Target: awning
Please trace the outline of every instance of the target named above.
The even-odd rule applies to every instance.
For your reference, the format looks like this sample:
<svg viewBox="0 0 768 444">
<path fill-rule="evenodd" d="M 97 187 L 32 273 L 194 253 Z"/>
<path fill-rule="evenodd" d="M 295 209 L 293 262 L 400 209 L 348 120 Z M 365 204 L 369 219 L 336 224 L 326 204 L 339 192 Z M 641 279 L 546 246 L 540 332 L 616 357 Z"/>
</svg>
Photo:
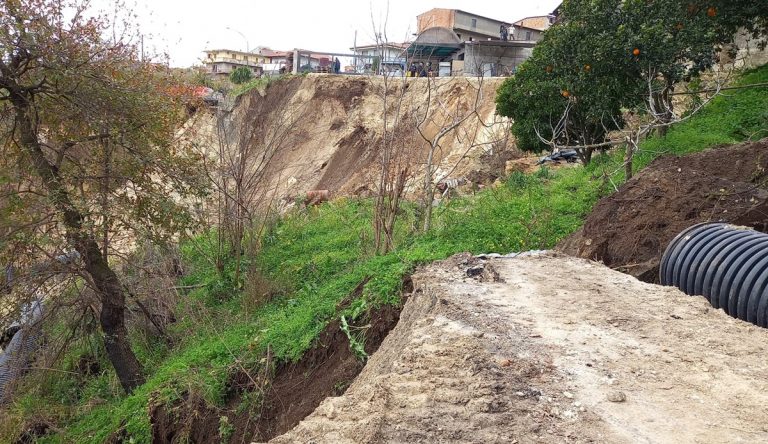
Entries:
<svg viewBox="0 0 768 444">
<path fill-rule="evenodd" d="M 441 27 L 434 27 L 428 29 L 423 32 L 411 43 L 407 49 L 408 56 L 419 58 L 445 58 L 457 52 L 461 47 L 461 41 L 455 32 L 449 28 Z"/>
<path fill-rule="evenodd" d="M 420 58 L 428 58 L 426 57 L 443 58 L 448 57 L 460 49 L 460 46 L 438 45 L 419 45 L 413 44 L 407 49 L 409 56 Z"/>
</svg>

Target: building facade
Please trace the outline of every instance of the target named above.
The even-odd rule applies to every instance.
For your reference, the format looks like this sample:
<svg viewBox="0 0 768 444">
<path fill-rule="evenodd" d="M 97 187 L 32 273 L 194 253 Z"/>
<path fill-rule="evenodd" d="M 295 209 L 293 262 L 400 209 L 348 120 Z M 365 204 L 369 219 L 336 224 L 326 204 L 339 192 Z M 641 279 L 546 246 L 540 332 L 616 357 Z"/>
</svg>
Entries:
<svg viewBox="0 0 768 444">
<path fill-rule="evenodd" d="M 537 29 L 520 25 L 513 25 L 510 29 L 509 33 L 510 37 L 509 40 L 520 41 L 529 41 L 536 42 L 540 41 L 543 37 L 544 30 Z"/>
<path fill-rule="evenodd" d="M 245 67 L 249 69 L 256 75 L 261 75 L 262 71 L 262 65 L 266 62 L 266 58 L 260 54 L 226 49 L 205 50 L 206 55 L 203 61 L 206 67 L 208 73 L 216 77 L 228 77 L 230 73 L 239 67 Z"/>
<path fill-rule="evenodd" d="M 514 22 L 514 25 L 538 30 L 543 31 L 547 29 L 554 23 L 555 19 L 555 15 L 548 15 L 544 16 L 537 16 L 527 17 L 523 19 Z"/>
<path fill-rule="evenodd" d="M 386 72 L 405 69 L 406 55 L 405 51 L 409 44 L 405 43 L 383 43 L 377 44 L 362 45 L 350 48 L 354 55 L 353 66 L 355 72 L 368 72 L 372 71 L 376 63 L 381 70 Z"/>
<path fill-rule="evenodd" d="M 510 27 L 511 23 L 478 15 L 464 11 L 455 9 L 434 8 L 417 16 L 417 28 L 419 35 L 428 29 L 438 27 L 452 29 L 461 41 L 468 41 L 494 39 L 500 39 L 500 30 L 502 26 Z"/>
<path fill-rule="evenodd" d="M 543 38 L 544 30 L 520 24 L 514 25 L 505 21 L 486 17 L 460 10 L 435 8 L 417 16 L 419 34 L 408 48 L 409 62 L 415 63 L 420 67 L 427 65 L 427 75 L 437 70 L 440 76 L 445 72 L 449 75 L 488 76 L 508 76 L 514 74 L 521 63 L 530 57 L 533 46 Z M 517 22 L 538 24 L 538 21 L 529 18 Z M 547 23 L 550 16 L 545 16 Z"/>
</svg>

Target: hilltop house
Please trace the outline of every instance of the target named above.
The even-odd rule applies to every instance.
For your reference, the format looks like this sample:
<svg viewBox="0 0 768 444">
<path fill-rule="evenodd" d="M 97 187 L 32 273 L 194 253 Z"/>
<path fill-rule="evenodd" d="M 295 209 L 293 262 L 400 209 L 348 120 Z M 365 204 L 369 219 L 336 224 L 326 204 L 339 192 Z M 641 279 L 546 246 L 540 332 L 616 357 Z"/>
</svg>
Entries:
<svg viewBox="0 0 768 444">
<path fill-rule="evenodd" d="M 555 20 L 555 15 L 551 14 L 550 15 L 538 16 L 533 16 L 524 18 L 513 23 L 514 26 L 544 31 L 554 24 Z"/>
<path fill-rule="evenodd" d="M 510 75 L 516 70 L 517 66 L 530 56 L 532 47 L 542 38 L 544 30 L 520 25 L 516 26 L 509 22 L 491 18 L 456 9 L 435 8 L 417 16 L 418 36 L 407 49 L 408 59 L 429 66 L 440 75 L 456 75 L 489 76 Z"/>
<path fill-rule="evenodd" d="M 378 64 L 381 69 L 385 71 L 393 71 L 399 69 L 404 72 L 406 59 L 405 51 L 409 45 L 408 43 L 380 43 L 357 46 L 350 48 L 355 56 L 353 64 L 355 72 L 366 71 L 372 70 L 374 64 Z"/>
<path fill-rule="evenodd" d="M 203 61 L 206 67 L 207 72 L 216 77 L 228 77 L 233 70 L 239 67 L 245 67 L 251 70 L 257 76 L 261 75 L 262 71 L 262 65 L 266 62 L 266 58 L 260 54 L 226 49 L 214 49 L 205 51 L 206 56 Z"/>
</svg>

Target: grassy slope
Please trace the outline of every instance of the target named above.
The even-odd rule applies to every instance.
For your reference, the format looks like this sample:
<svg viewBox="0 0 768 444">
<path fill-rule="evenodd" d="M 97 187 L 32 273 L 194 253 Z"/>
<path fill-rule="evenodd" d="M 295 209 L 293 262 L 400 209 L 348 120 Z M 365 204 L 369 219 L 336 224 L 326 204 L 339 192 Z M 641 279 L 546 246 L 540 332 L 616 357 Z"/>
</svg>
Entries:
<svg viewBox="0 0 768 444">
<path fill-rule="evenodd" d="M 44 442 L 101 442 L 122 425 L 135 442 L 149 442 L 148 403 L 172 401 L 190 392 L 203 396 L 210 404 L 220 404 L 224 397 L 226 379 L 237 357 L 248 366 L 257 365 L 267 346 L 277 359 L 296 360 L 311 344 L 319 331 L 333 318 L 339 316 L 335 306 L 365 278 L 370 278 L 362 297 L 348 311 L 397 300 L 402 278 L 420 263 L 446 257 L 457 252 L 502 252 L 549 248 L 579 227 L 599 196 L 611 192 L 623 179 L 619 155 L 600 156 L 587 168 L 565 168 L 552 172 L 544 168 L 532 176 L 515 174 L 502 186 L 456 200 L 438 209 L 435 227 L 430 233 L 413 237 L 401 231 L 398 251 L 378 258 L 365 251 L 371 239 L 369 202 L 342 200 L 288 216 L 265 234 L 263 250 L 253 264 L 269 280 L 277 283 L 282 295 L 261 307 L 219 278 L 205 257 L 213 248 L 205 237 L 185 246 L 185 256 L 191 263 L 192 273 L 184 282 L 208 284 L 190 295 L 186 304 L 204 306 L 205 316 L 183 319 L 174 328 L 181 345 L 169 352 L 159 345 L 140 347 L 140 355 L 152 374 L 146 384 L 130 397 L 121 397 L 112 372 L 105 372 L 77 387 L 61 378 L 58 383 L 48 381 L 42 390 L 21 398 L 11 411 L 16 419 L 41 413 L 68 424 L 63 433 L 46 438 Z M 672 129 L 666 139 L 651 139 L 644 144 L 636 166 L 640 168 L 661 153 L 683 153 L 768 135 L 768 89 L 737 90 L 715 100 L 702 113 Z M 768 82 L 768 65 L 746 74 L 742 83 Z M 409 226 L 414 217 L 407 211 L 400 227 Z M 105 403 L 89 407 L 88 398 L 101 398 Z"/>
</svg>

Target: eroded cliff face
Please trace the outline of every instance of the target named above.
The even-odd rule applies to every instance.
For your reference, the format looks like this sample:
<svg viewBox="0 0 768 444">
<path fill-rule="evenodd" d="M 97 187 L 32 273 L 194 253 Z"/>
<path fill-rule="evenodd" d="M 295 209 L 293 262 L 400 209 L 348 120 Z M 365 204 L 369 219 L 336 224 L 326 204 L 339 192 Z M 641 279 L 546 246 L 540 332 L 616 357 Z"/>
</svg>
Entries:
<svg viewBox="0 0 768 444">
<path fill-rule="evenodd" d="M 324 75 L 285 78 L 260 91 L 253 91 L 240 97 L 230 111 L 197 113 L 185 130 L 185 140 L 196 145 L 213 160 L 222 157 L 250 156 L 247 166 L 263 196 L 258 206 L 272 205 L 280 210 L 289 207 L 294 200 L 312 190 L 329 190 L 332 198 L 374 193 L 384 152 L 388 149 L 393 153 L 392 164 L 406 167 L 410 178 L 405 192 L 410 197 L 418 196 L 422 187 L 426 161 L 430 147 L 434 146 L 435 181 L 466 178 L 475 183 L 491 182 L 503 173 L 504 162 L 513 150 L 507 120 L 495 115 L 495 92 L 502 79 L 437 78 L 393 79 Z M 441 131 L 446 134 L 435 142 Z"/>
</svg>

